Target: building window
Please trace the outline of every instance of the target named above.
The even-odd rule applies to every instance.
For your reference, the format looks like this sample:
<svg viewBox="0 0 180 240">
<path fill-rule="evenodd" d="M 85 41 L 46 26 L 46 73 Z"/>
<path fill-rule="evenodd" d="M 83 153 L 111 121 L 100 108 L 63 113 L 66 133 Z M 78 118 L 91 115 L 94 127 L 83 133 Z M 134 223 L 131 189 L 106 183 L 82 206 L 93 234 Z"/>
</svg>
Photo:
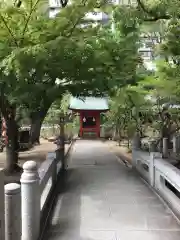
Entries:
<svg viewBox="0 0 180 240">
<path fill-rule="evenodd" d="M 49 0 L 49 5 L 55 7 L 60 7 L 61 5 L 59 0 Z"/>
<path fill-rule="evenodd" d="M 145 43 L 146 48 L 151 48 L 155 45 L 154 44 L 152 41 L 154 40 L 146 42 Z"/>
<path fill-rule="evenodd" d="M 144 57 L 151 57 L 152 53 L 149 51 L 140 51 L 141 56 Z"/>
</svg>

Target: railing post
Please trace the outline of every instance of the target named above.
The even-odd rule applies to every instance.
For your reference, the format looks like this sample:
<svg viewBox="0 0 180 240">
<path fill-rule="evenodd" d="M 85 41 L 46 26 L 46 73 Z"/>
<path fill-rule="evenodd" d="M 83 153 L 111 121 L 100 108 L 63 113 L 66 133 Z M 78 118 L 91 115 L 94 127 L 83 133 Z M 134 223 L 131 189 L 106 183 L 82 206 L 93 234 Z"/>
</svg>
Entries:
<svg viewBox="0 0 180 240">
<path fill-rule="evenodd" d="M 0 202 L 0 239 L 4 240 L 5 238 L 5 226 L 4 217 L 5 215 L 4 208 L 5 210 L 4 205 L 4 175 L 3 171 L 0 171 L 0 197 L 1 195 Z"/>
<path fill-rule="evenodd" d="M 52 178 L 52 185 L 54 186 L 56 184 L 57 178 L 57 162 L 58 162 L 56 158 L 52 161 L 54 161 L 53 164 Z"/>
<path fill-rule="evenodd" d="M 56 157 L 57 162 L 61 161 L 62 163 L 62 169 L 64 170 L 66 169 L 65 156 L 64 158 L 65 152 L 65 143 L 64 138 L 63 136 L 59 136 L 58 140 L 57 141 Z"/>
<path fill-rule="evenodd" d="M 168 157 L 168 138 L 163 138 L 163 157 L 166 158 Z"/>
<path fill-rule="evenodd" d="M 12 240 L 16 239 L 17 240 L 21 240 L 21 188 L 19 184 L 15 183 L 8 183 L 10 184 L 6 184 L 4 188 L 5 192 L 5 240 Z"/>
<path fill-rule="evenodd" d="M 156 152 L 156 146 L 155 142 L 151 141 L 153 142 L 150 142 L 149 149 L 150 153 L 150 157 L 149 170 L 150 184 L 153 188 L 155 179 L 154 174 L 154 159 Z"/>
<path fill-rule="evenodd" d="M 23 168 L 23 173 L 21 176 L 21 191 L 22 213 L 22 240 L 37 240 L 39 235 L 40 227 L 40 196 L 39 177 L 38 172 L 37 163 L 33 161 L 28 161 L 24 163 Z"/>
<path fill-rule="evenodd" d="M 180 137 L 179 134 L 176 138 L 177 144 L 177 152 L 179 152 L 180 148 Z"/>
<path fill-rule="evenodd" d="M 150 141 L 149 148 L 150 153 L 153 152 L 151 153 L 156 152 L 156 144 L 153 140 L 151 143 Z"/>
<path fill-rule="evenodd" d="M 178 140 L 177 136 L 173 136 L 173 153 L 177 153 L 178 151 Z"/>
<path fill-rule="evenodd" d="M 140 149 L 141 145 L 141 142 L 140 137 L 138 133 L 136 133 L 133 138 L 132 141 L 132 167 L 136 168 L 136 151 Z"/>
<path fill-rule="evenodd" d="M 150 180 L 150 184 L 153 188 L 155 184 L 155 159 L 158 158 L 162 158 L 162 154 L 158 152 L 151 152 L 150 155 L 150 164 L 149 168 Z"/>
<path fill-rule="evenodd" d="M 154 171 L 154 162 L 155 152 L 151 152 L 150 155 L 150 164 L 149 168 L 150 180 L 150 184 L 153 188 L 155 180 Z"/>
</svg>

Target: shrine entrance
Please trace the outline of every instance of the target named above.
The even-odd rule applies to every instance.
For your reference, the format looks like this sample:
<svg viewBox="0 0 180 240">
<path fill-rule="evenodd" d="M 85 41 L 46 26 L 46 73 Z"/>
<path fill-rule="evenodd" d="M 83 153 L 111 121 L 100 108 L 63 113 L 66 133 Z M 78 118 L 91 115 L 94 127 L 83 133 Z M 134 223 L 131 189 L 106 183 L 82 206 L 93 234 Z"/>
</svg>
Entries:
<svg viewBox="0 0 180 240">
<path fill-rule="evenodd" d="M 83 137 L 100 137 L 100 112 L 98 111 L 81 111 L 80 114 L 80 136 Z"/>
<path fill-rule="evenodd" d="M 79 136 L 82 137 L 86 137 L 97 138 L 101 137 L 100 130 L 100 114 L 109 110 L 107 99 L 103 98 L 99 98 L 87 97 L 80 99 L 82 98 L 76 98 L 72 97 L 70 101 L 69 109 L 73 111 L 78 113 L 80 117 L 80 123 Z"/>
<path fill-rule="evenodd" d="M 96 118 L 92 116 L 86 116 L 86 114 L 83 118 L 83 127 L 82 125 L 83 128 L 94 127 L 96 126 Z"/>
</svg>

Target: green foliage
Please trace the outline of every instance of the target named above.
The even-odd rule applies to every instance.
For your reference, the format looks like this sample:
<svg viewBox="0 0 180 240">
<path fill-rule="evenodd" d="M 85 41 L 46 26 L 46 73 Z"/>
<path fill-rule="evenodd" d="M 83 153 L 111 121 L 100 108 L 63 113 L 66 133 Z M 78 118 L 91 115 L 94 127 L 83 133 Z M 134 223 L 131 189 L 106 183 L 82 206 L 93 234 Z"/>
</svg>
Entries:
<svg viewBox="0 0 180 240">
<path fill-rule="evenodd" d="M 58 100 L 54 102 L 50 108 L 44 121 L 44 123 L 49 125 L 54 126 L 56 125 L 56 127 L 59 125 L 60 115 L 69 116 L 70 121 L 66 121 L 67 119 L 67 117 L 65 117 L 65 133 L 67 136 L 71 136 L 78 133 L 79 127 L 79 117 L 77 116 L 72 116 L 69 112 L 68 108 L 69 104 L 70 94 L 66 93 L 67 94 L 64 94 L 61 100 Z"/>
<path fill-rule="evenodd" d="M 120 138 L 122 134 L 123 135 L 127 135 L 131 138 L 135 131 L 139 131 L 142 135 L 144 130 L 145 124 L 147 119 L 148 113 L 149 115 L 148 109 L 150 105 L 149 101 L 145 99 L 147 92 L 140 87 L 138 86 L 128 86 L 119 90 L 114 98 L 111 99 L 111 105 L 110 110 L 108 117 L 108 124 L 112 124 L 111 126 L 114 128 L 119 135 Z"/>
<path fill-rule="evenodd" d="M 156 61 L 156 66 L 157 68 L 155 72 L 147 71 L 140 62 L 137 65 L 138 59 L 134 60 L 134 66 L 131 61 L 132 57 L 137 55 L 130 54 L 130 62 L 132 65 L 134 79 L 136 84 L 133 88 L 132 86 L 127 86 L 120 88 L 115 88 L 115 96 L 111 97 L 111 110 L 108 115 L 108 120 L 106 121 L 106 125 L 111 125 L 112 129 L 116 131 L 120 135 L 124 134 L 129 137 L 134 131 L 138 131 L 143 135 L 148 128 L 157 131 L 160 138 L 165 137 L 171 138 L 169 137 L 180 129 L 180 123 L 179 119 L 180 110 L 179 106 L 180 100 L 180 80 L 180 54 L 179 33 L 180 25 L 179 0 L 169 1 L 164 0 L 150 1 L 138 0 L 136 6 L 122 7 L 116 8 L 113 16 L 119 17 L 116 26 L 120 28 L 118 39 L 125 33 L 127 44 L 133 50 L 130 46 L 135 46 L 133 41 L 128 42 L 128 40 L 132 35 L 137 43 L 138 34 L 145 35 L 152 43 L 154 53 L 160 60 Z M 156 37 L 159 45 L 155 45 L 152 37 Z M 123 73 L 128 72 L 128 78 L 130 75 L 127 68 Z M 127 56 L 122 55 L 124 58 L 126 63 Z M 124 45 L 127 53 L 128 48 Z M 122 21 L 118 21 L 121 17 Z"/>
<path fill-rule="evenodd" d="M 49 19 L 45 15 L 41 15 L 36 7 L 36 2 L 29 6 L 25 5 L 22 9 L 18 9 L 11 5 L 13 12 L 9 18 L 9 5 L 3 10 L 2 15 L 4 19 L 8 20 L 8 29 L 5 23 L 2 30 L 10 40 L 10 45 L 5 45 L 3 49 L 5 55 L 0 63 L 0 67 L 2 72 L 1 85 L 3 85 L 6 95 L 10 101 L 12 100 L 18 104 L 22 103 L 30 109 L 35 109 L 37 104 L 43 102 L 43 98 L 57 98 L 62 96 L 60 95 L 68 89 L 73 95 L 84 94 L 107 94 L 116 88 L 136 81 L 136 67 L 138 63 L 138 58 L 137 51 L 138 29 L 136 25 L 136 21 L 131 20 L 127 24 L 118 12 L 118 9 L 115 10 L 113 20 L 115 31 L 112 32 L 110 26 L 106 26 L 102 27 L 100 24 L 95 27 L 91 24 L 83 29 L 78 27 L 78 25 L 85 22 L 83 19 L 86 13 L 91 10 L 96 6 L 96 2 L 92 1 L 81 2 L 77 2 L 63 9 L 55 19 Z M 19 17 L 20 26 L 14 25 Z M 55 84 L 57 79 L 59 79 L 59 85 Z M 9 52 L 6 50 L 9 46 Z M 22 15 L 21 11 L 25 12 Z"/>
</svg>

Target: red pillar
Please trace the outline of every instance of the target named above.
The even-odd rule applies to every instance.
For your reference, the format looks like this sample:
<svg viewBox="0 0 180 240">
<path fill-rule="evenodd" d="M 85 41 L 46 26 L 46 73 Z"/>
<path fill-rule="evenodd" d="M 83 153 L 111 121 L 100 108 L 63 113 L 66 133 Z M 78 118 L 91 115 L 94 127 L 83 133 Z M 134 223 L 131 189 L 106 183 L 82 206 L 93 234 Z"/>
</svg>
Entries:
<svg viewBox="0 0 180 240">
<path fill-rule="evenodd" d="M 82 131 L 83 125 L 83 115 L 81 111 L 80 114 L 80 137 L 84 136 L 83 135 L 83 129 Z"/>
<path fill-rule="evenodd" d="M 98 112 L 96 116 L 96 127 L 97 137 L 100 137 L 100 113 Z"/>
</svg>

